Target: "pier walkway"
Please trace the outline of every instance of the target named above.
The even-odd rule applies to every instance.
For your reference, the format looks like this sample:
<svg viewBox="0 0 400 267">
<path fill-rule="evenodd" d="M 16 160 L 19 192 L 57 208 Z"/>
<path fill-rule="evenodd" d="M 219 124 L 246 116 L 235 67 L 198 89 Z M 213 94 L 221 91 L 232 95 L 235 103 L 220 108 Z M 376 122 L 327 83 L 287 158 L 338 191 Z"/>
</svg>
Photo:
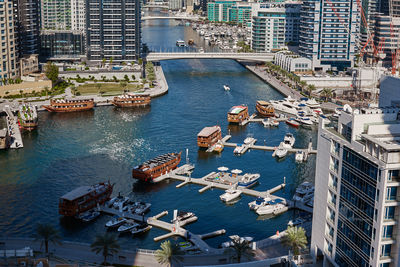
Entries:
<svg viewBox="0 0 400 267">
<path fill-rule="evenodd" d="M 6 105 L 3 110 L 7 115 L 6 119 L 7 125 L 7 130 L 11 138 L 10 148 L 23 148 L 23 143 L 21 133 L 18 124 L 18 120 L 16 116 L 14 116 L 14 115 L 10 107 L 11 106 Z"/>
<path fill-rule="evenodd" d="M 249 149 L 254 149 L 258 150 L 271 151 L 273 152 L 279 147 L 275 146 L 266 146 L 256 145 L 253 143 L 249 144 L 243 144 L 246 148 L 245 152 Z M 287 149 L 289 153 L 295 153 L 298 151 L 303 151 L 307 154 L 316 154 L 317 150 L 312 149 L 312 143 L 310 142 L 308 146 L 309 147 L 304 149 L 299 148 L 295 148 Z M 231 137 L 230 135 L 226 135 L 221 141 L 225 147 L 231 147 L 235 148 L 241 144 L 227 142 Z"/>
</svg>

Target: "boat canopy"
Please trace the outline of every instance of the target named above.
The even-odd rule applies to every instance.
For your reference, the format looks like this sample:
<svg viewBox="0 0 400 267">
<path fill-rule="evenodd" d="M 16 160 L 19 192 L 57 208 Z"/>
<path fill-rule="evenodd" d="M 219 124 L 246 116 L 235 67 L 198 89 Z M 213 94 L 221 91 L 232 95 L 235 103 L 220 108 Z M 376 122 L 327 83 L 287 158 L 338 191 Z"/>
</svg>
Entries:
<svg viewBox="0 0 400 267">
<path fill-rule="evenodd" d="M 244 106 L 235 106 L 233 107 L 229 110 L 230 115 L 231 114 L 238 114 L 245 110 L 246 109 L 248 108 Z"/>
<path fill-rule="evenodd" d="M 219 126 L 212 126 L 210 127 L 205 127 L 198 133 L 198 137 L 207 137 L 211 135 L 215 132 L 221 129 L 220 128 Z"/>
</svg>

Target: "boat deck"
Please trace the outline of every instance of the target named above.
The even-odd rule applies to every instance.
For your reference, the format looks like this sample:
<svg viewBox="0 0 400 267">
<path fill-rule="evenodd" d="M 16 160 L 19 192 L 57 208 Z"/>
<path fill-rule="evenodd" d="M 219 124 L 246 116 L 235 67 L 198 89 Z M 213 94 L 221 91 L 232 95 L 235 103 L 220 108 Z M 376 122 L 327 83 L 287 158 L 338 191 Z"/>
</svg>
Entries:
<svg viewBox="0 0 400 267">
<path fill-rule="evenodd" d="M 240 123 L 240 126 L 244 126 L 248 124 L 248 123 L 255 122 L 262 123 L 263 120 L 267 118 L 258 118 L 256 113 L 255 113 L 251 115 L 248 119 L 244 120 Z M 287 120 L 287 118 L 275 118 L 273 119 L 279 122 L 283 122 Z"/>
</svg>

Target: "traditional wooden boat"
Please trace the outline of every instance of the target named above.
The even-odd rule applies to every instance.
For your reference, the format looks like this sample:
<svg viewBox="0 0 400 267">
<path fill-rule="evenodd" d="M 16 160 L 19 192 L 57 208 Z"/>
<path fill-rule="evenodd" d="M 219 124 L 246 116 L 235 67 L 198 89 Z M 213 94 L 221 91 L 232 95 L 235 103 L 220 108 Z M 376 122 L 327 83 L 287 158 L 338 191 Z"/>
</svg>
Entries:
<svg viewBox="0 0 400 267">
<path fill-rule="evenodd" d="M 62 196 L 59 201 L 59 214 L 66 216 L 72 216 L 79 217 L 79 215 L 100 205 L 102 205 L 109 200 L 113 190 L 113 186 L 109 181 L 104 183 L 100 183 L 90 186 L 81 186 Z"/>
<path fill-rule="evenodd" d="M 43 105 L 43 109 L 44 108 L 50 112 L 68 112 L 83 111 L 92 109 L 94 106 L 94 99 L 51 99 L 50 101 L 50 105 Z"/>
<path fill-rule="evenodd" d="M 270 102 L 260 100 L 256 102 L 256 109 L 259 115 L 263 117 L 273 117 L 275 116 L 275 112 L 274 108 Z"/>
<path fill-rule="evenodd" d="M 151 98 L 149 94 L 139 93 L 127 93 L 122 95 L 114 97 L 113 101 L 112 102 L 114 106 L 119 107 L 142 107 L 149 106 L 151 102 Z"/>
<path fill-rule="evenodd" d="M 241 106 L 234 106 L 229 110 L 228 115 L 228 122 L 233 123 L 240 123 L 245 120 L 249 118 L 248 109 L 248 107 L 243 105 L 239 105 Z"/>
<path fill-rule="evenodd" d="M 153 159 L 147 161 L 140 165 L 135 167 L 132 171 L 132 178 L 148 182 L 156 182 L 154 179 L 173 170 L 177 167 L 180 162 L 181 158 L 181 152 L 179 153 L 169 153 L 161 155 Z"/>
<path fill-rule="evenodd" d="M 19 107 L 18 115 L 18 119 L 19 127 L 22 129 L 30 131 L 34 130 L 37 127 L 38 123 L 38 117 L 36 107 L 32 105 L 28 104 L 24 104 Z"/>
<path fill-rule="evenodd" d="M 216 144 L 222 138 L 221 131 L 221 127 L 216 125 L 217 126 L 207 127 L 204 128 L 198 133 L 197 138 L 197 143 L 200 148 L 208 148 Z"/>
<path fill-rule="evenodd" d="M 8 132 L 6 128 L 2 129 L 0 129 L 0 149 L 7 149 L 9 147 L 10 143 L 10 138 Z"/>
</svg>

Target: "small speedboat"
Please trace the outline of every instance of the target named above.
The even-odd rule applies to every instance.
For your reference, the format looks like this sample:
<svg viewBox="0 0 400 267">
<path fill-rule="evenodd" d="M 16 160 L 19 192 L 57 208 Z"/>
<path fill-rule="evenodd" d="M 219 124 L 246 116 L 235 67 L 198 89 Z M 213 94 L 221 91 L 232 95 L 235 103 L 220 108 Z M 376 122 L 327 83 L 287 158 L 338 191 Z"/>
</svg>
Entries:
<svg viewBox="0 0 400 267">
<path fill-rule="evenodd" d="M 127 221 L 126 223 L 120 226 L 119 227 L 117 231 L 120 233 L 128 232 L 129 231 L 138 226 L 139 226 L 139 224 L 133 221 Z"/>
<path fill-rule="evenodd" d="M 244 140 L 244 144 L 248 145 L 252 143 L 252 141 L 253 143 L 255 139 L 252 137 L 248 137 Z"/>
<path fill-rule="evenodd" d="M 150 203 L 138 202 L 137 202 L 134 210 L 132 211 L 137 214 L 142 214 L 147 213 L 150 209 L 151 205 Z"/>
<path fill-rule="evenodd" d="M 186 220 L 190 218 L 195 216 L 195 214 L 191 212 L 179 211 L 179 212 L 175 220 L 171 220 L 172 223 L 174 223 L 178 221 L 181 222 Z"/>
<path fill-rule="evenodd" d="M 213 151 L 219 153 L 221 153 L 223 151 L 224 147 L 225 146 L 221 143 L 217 143 L 217 145 L 216 143 Z"/>
<path fill-rule="evenodd" d="M 301 218 L 297 218 L 294 220 L 288 220 L 290 221 L 286 224 L 289 226 L 295 226 L 303 224 L 303 223 L 307 221 Z"/>
<path fill-rule="evenodd" d="M 220 197 L 221 201 L 225 202 L 229 202 L 237 198 L 241 195 L 242 191 L 237 189 L 227 189 L 224 194 L 220 195 Z"/>
<path fill-rule="evenodd" d="M 142 233 L 143 233 L 150 230 L 153 227 L 151 226 L 146 223 L 143 223 L 133 228 L 131 231 L 132 234 L 135 235 Z"/>
<path fill-rule="evenodd" d="M 278 199 L 274 200 L 276 201 L 270 201 L 269 205 L 265 205 L 260 207 L 256 210 L 256 213 L 259 215 L 271 215 L 269 214 L 275 215 L 279 214 L 289 209 L 288 208 L 284 203 L 283 205 L 282 200 Z"/>
<path fill-rule="evenodd" d="M 297 119 L 296 120 L 300 123 L 302 124 L 302 126 L 310 127 L 314 124 L 312 120 L 308 117 L 304 116 L 299 116 L 295 118 Z"/>
<path fill-rule="evenodd" d="M 284 141 L 280 144 L 285 148 L 290 148 L 288 149 L 292 148 L 295 142 L 295 138 L 292 133 L 287 133 L 284 138 Z"/>
<path fill-rule="evenodd" d="M 223 85 L 224 90 L 226 91 L 230 91 L 230 87 L 227 85 Z"/>
<path fill-rule="evenodd" d="M 240 178 L 238 182 L 238 187 L 242 187 L 247 188 L 254 186 L 258 181 L 260 177 L 260 174 L 251 174 L 247 173 L 242 176 L 240 176 Z"/>
<path fill-rule="evenodd" d="M 111 220 L 107 222 L 105 226 L 109 228 L 113 228 L 118 227 L 123 224 L 127 221 L 125 218 L 118 216 L 114 216 Z"/>
<path fill-rule="evenodd" d="M 293 118 L 290 118 L 286 120 L 286 122 L 287 124 L 296 128 L 298 128 L 300 125 L 300 123 Z"/>
<path fill-rule="evenodd" d="M 88 211 L 82 214 L 77 218 L 81 220 L 84 222 L 90 222 L 94 220 L 98 217 L 100 216 L 100 212 L 96 210 L 90 210 L 92 211 Z"/>
<path fill-rule="evenodd" d="M 129 201 L 129 197 L 125 197 L 119 196 L 113 203 L 112 207 L 116 209 L 122 209 L 125 203 Z"/>
<path fill-rule="evenodd" d="M 287 155 L 288 151 L 287 149 L 282 146 L 279 146 L 275 151 L 274 153 L 276 157 L 280 158 L 284 158 Z"/>
<path fill-rule="evenodd" d="M 301 162 L 305 161 L 306 157 L 306 153 L 303 151 L 300 150 L 296 152 L 295 157 L 295 161 L 297 162 Z"/>
<path fill-rule="evenodd" d="M 268 202 L 272 200 L 268 197 L 264 198 L 260 197 L 257 197 L 256 200 L 252 201 L 253 202 L 248 203 L 248 205 L 251 211 L 252 210 L 256 210 L 260 207 L 264 205 Z"/>
<path fill-rule="evenodd" d="M 234 154 L 242 154 L 245 148 L 245 145 L 241 145 L 237 146 L 234 150 Z"/>
</svg>

